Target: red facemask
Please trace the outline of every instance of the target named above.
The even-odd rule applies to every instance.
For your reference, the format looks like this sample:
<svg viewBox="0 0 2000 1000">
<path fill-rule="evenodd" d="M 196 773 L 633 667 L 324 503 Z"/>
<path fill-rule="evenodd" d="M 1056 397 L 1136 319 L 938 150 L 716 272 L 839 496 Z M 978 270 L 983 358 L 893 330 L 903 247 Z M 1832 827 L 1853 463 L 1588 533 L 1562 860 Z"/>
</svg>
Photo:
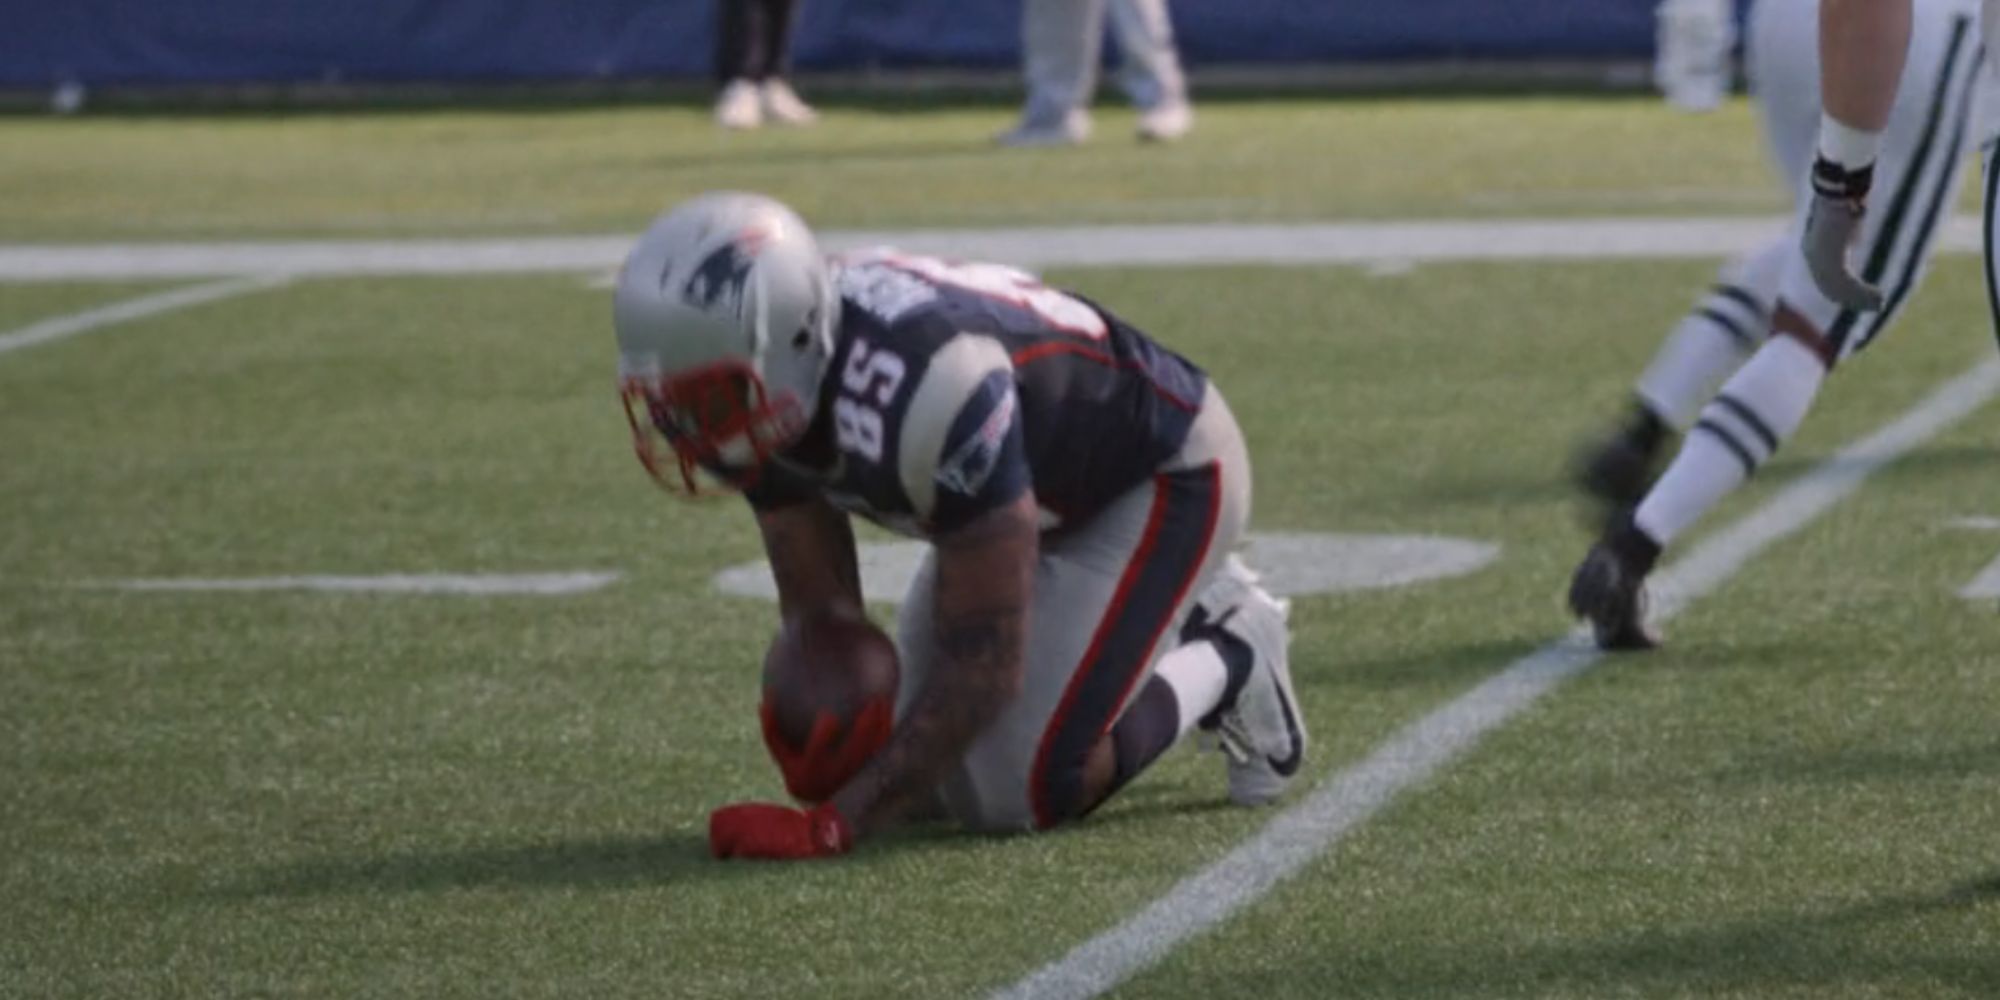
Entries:
<svg viewBox="0 0 2000 1000">
<path fill-rule="evenodd" d="M 655 480 L 671 492 L 695 495 L 746 489 L 754 485 L 764 465 L 803 431 L 808 419 L 800 400 L 791 391 L 772 397 L 758 374 L 745 360 L 731 359 L 668 376 L 622 378 L 620 389 L 638 458 Z"/>
</svg>

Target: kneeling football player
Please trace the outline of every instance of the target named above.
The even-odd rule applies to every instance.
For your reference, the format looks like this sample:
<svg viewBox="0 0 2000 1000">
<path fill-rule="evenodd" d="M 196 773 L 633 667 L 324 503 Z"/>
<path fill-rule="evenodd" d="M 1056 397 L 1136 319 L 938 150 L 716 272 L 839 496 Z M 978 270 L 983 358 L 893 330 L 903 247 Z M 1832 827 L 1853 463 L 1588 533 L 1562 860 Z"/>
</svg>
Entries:
<svg viewBox="0 0 2000 1000">
<path fill-rule="evenodd" d="M 1044 286 L 1017 269 L 871 251 L 828 260 L 798 216 L 773 199 L 723 192 L 693 199 L 656 220 L 625 261 L 614 292 L 621 384 L 642 461 L 669 488 L 722 484 L 742 491 L 757 516 L 786 620 L 862 613 L 851 513 L 932 545 L 897 619 L 901 672 L 893 734 L 828 800 L 803 809 L 755 802 L 724 807 L 710 817 L 711 850 L 719 857 L 798 858 L 832 855 L 936 801 L 975 830 L 1038 830 L 1086 815 L 1198 725 L 1219 737 L 1232 799 L 1254 805 L 1277 797 L 1301 764 L 1307 737 L 1288 673 L 1286 608 L 1231 554 L 1249 517 L 1251 472 L 1244 442 L 1228 407 L 1201 370 L 1090 301 Z"/>
</svg>

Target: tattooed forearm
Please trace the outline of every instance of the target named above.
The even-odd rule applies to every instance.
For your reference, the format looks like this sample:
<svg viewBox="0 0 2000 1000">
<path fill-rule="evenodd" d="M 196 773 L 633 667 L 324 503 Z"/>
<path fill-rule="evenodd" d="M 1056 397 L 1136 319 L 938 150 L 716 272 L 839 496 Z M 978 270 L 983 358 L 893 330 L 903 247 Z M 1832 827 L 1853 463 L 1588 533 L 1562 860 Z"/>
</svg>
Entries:
<svg viewBox="0 0 2000 1000">
<path fill-rule="evenodd" d="M 835 539 L 831 571 L 845 593 L 858 599 L 862 593 L 858 567 L 858 554 L 852 523 L 847 516 L 829 507 L 825 511 L 829 522 L 827 532 Z"/>
<path fill-rule="evenodd" d="M 787 617 L 832 607 L 859 610 L 861 594 L 853 530 L 846 515 L 819 501 L 761 513 L 758 520 L 780 598 L 782 614 Z"/>
<path fill-rule="evenodd" d="M 972 743 L 1018 695 L 1023 677 L 1029 598 L 1038 541 L 1031 500 L 994 513 L 939 547 L 934 600 L 936 660 L 889 744 L 834 800 L 841 813 L 863 830 L 879 828 L 928 798 L 941 779 L 957 766 Z"/>
<path fill-rule="evenodd" d="M 939 647 L 945 661 L 979 669 L 973 665 L 1004 663 L 1019 656 L 1022 637 L 1021 616 L 1016 608 L 996 613 L 961 618 L 947 625 L 942 623 L 938 637 Z"/>
<path fill-rule="evenodd" d="M 1021 677 L 1020 666 L 1026 615 L 1019 610 L 963 620 L 940 636 L 941 658 L 889 744 L 857 781 L 869 798 L 859 822 L 864 829 L 881 825 L 917 807 L 960 761 L 968 747 L 1018 695 Z"/>
</svg>

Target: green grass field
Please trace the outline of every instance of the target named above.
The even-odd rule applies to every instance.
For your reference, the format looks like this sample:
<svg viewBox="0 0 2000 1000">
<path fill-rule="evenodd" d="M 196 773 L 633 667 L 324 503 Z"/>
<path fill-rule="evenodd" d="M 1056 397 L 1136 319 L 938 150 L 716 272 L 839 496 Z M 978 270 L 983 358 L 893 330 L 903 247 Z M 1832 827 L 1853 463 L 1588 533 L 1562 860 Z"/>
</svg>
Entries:
<svg viewBox="0 0 2000 1000">
<path fill-rule="evenodd" d="M 0 175 L 9 194 L 0 239 L 46 241 L 623 231 L 689 193 L 724 187 L 773 192 L 820 225 L 971 226 L 1089 222 L 1290 221 L 1295 219 L 1776 211 L 1782 204 L 1743 103 L 1701 120 L 1679 116 L 1652 100 L 1518 99 L 1268 100 L 1213 105 L 1187 143 L 1166 150 L 1133 142 L 1131 114 L 1109 109 L 1099 116 L 1097 142 L 1082 150 L 995 151 L 986 140 L 1009 124 L 1013 108 L 897 106 L 838 110 L 823 129 L 735 134 L 714 129 L 704 109 L 628 107 L 594 111 L 0 120 Z"/>
<path fill-rule="evenodd" d="M 0 996 L 942 997 L 999 989 L 1122 920 L 1259 829 L 1273 813 L 1227 806 L 1219 758 L 1180 750 L 1089 822 L 1048 836 L 990 839 L 919 827 L 823 865 L 751 866 L 706 859 L 705 816 L 719 803 L 783 792 L 756 734 L 757 669 L 774 608 L 712 591 L 711 575 L 760 552 L 740 504 L 678 504 L 651 487 L 630 454 L 612 383 L 608 296 L 576 275 L 311 280 L 149 317 L 0 356 Z M 2000 626 L 1994 601 L 1956 593 L 2000 554 L 2000 535 L 1953 522 L 1999 515 L 2000 410 L 1989 406 L 1894 465 L 1675 620 L 1660 654 L 1608 661 L 1505 726 L 1244 912 L 1121 986 L 1130 997 L 1986 997 L 2000 994 Z M 1635 100 L 1452 100 L 1218 103 L 1187 147 L 1138 148 L 1111 114 L 1088 149 L 1001 155 L 978 144 L 1006 121 L 1000 109 L 838 112 L 816 132 L 722 137 L 687 109 L 0 122 L 0 240 L 29 242 L 628 231 L 668 201 L 712 185 L 769 189 L 830 226 L 1771 212 L 1778 206 L 1746 108 L 1691 120 Z M 1386 275 L 1355 268 L 1091 269 L 1056 273 L 1209 367 L 1252 443 L 1259 530 L 1451 535 L 1500 544 L 1494 564 L 1457 580 L 1299 599 L 1293 662 L 1316 740 L 1305 787 L 1359 760 L 1396 730 L 1566 631 L 1561 588 L 1589 538 L 1561 473 L 1572 447 L 1614 413 L 1658 338 L 1710 278 L 1715 261 L 1433 264 Z M 1993 352 L 1978 262 L 1945 257 L 1898 329 L 1833 381 L 1797 441 L 1707 524 L 1725 524 Z M 621 572 L 610 588 L 558 597 L 105 590 L 119 578 L 576 571 Z M 0 284 L 0 333 L 172 284 Z"/>
</svg>

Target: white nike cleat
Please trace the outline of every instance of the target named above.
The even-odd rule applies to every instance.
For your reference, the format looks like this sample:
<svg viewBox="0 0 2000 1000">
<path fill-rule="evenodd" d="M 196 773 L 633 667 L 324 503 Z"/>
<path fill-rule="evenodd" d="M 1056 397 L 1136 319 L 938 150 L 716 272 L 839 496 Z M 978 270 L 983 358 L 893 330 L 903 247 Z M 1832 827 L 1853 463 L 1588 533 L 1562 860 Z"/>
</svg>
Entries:
<svg viewBox="0 0 2000 1000">
<path fill-rule="evenodd" d="M 714 110 L 715 121 L 723 128 L 738 130 L 756 129 L 762 124 L 763 112 L 759 87 L 753 82 L 744 78 L 729 82 L 718 97 Z"/>
<path fill-rule="evenodd" d="M 1024 120 L 1014 128 L 995 137 L 995 142 L 1004 147 L 1031 148 L 1069 146 L 1081 144 L 1088 139 L 1091 131 L 1090 115 L 1080 109 L 1070 112 L 1057 122 L 1031 122 Z"/>
<path fill-rule="evenodd" d="M 774 78 L 766 81 L 762 89 L 762 109 L 767 120 L 781 125 L 804 126 L 814 124 L 819 117 L 815 109 L 802 100 L 786 81 Z"/>
<path fill-rule="evenodd" d="M 1163 143 L 1176 141 L 1188 134 L 1193 126 L 1193 114 L 1191 106 L 1186 101 L 1175 101 L 1162 104 L 1141 113 L 1137 126 L 1137 134 L 1142 141 Z"/>
<path fill-rule="evenodd" d="M 1253 653 L 1252 668 L 1240 688 L 1202 724 L 1214 732 L 1229 760 L 1228 775 L 1231 800 L 1243 805 L 1262 805 L 1279 798 L 1301 766 L 1309 738 L 1300 712 L 1288 665 L 1289 630 L 1287 622 L 1289 602 L 1275 597 L 1259 585 L 1257 575 L 1232 554 L 1201 598 L 1199 611 L 1211 628 L 1225 631 L 1247 645 Z"/>
</svg>

